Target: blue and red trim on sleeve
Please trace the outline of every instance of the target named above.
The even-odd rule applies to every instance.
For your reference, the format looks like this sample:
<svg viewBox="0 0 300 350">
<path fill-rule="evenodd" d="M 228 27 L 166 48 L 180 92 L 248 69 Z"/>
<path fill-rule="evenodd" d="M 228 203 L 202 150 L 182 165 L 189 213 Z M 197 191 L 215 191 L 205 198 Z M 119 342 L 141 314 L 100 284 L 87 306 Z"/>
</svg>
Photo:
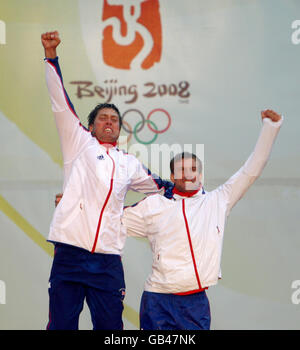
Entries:
<svg viewBox="0 0 300 350">
<path fill-rule="evenodd" d="M 61 71 L 58 60 L 58 56 L 53 59 L 51 58 L 44 58 L 44 60 L 50 64 L 55 70 L 57 74 L 60 79 L 62 85 L 65 98 L 68 105 L 71 111 L 75 117 L 79 120 L 80 124 L 80 126 L 84 129 L 89 132 L 89 131 L 85 126 L 81 124 L 80 119 L 77 114 L 75 110 L 74 106 L 71 101 L 64 87 L 62 74 Z"/>
<path fill-rule="evenodd" d="M 159 190 L 160 190 L 163 188 L 165 191 L 164 196 L 169 199 L 171 199 L 173 196 L 173 192 L 174 184 L 171 182 L 166 180 L 162 180 L 159 176 L 153 173 L 152 175 L 151 171 L 146 166 L 142 165 L 146 173 L 152 178 L 156 185 Z"/>
</svg>

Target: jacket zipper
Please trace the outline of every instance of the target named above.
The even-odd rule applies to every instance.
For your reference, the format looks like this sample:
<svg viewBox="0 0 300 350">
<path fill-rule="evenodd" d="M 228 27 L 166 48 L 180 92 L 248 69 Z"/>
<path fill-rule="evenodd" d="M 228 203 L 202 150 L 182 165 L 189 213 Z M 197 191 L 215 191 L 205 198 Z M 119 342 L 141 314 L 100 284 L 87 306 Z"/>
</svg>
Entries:
<svg viewBox="0 0 300 350">
<path fill-rule="evenodd" d="M 200 279 L 198 273 L 196 264 L 195 259 L 192 243 L 191 239 L 190 232 L 187 219 L 186 217 L 185 208 L 185 201 L 183 198 L 182 203 L 182 209 L 185 223 L 186 229 L 187 234 L 190 248 L 190 250 L 192 257 L 194 269 L 198 285 L 200 291 L 201 289 L 202 291 L 202 285 L 201 287 Z"/>
<path fill-rule="evenodd" d="M 113 163 L 113 167 L 112 171 L 110 184 L 110 188 L 100 213 L 99 219 L 96 232 L 95 238 L 92 250 L 91 249 L 91 253 L 94 253 L 96 248 L 97 243 L 100 230 L 101 223 L 102 219 L 103 213 L 110 197 L 113 187 L 113 180 L 115 169 L 115 163 L 113 159 L 109 154 L 108 148 L 106 154 L 109 156 Z"/>
</svg>

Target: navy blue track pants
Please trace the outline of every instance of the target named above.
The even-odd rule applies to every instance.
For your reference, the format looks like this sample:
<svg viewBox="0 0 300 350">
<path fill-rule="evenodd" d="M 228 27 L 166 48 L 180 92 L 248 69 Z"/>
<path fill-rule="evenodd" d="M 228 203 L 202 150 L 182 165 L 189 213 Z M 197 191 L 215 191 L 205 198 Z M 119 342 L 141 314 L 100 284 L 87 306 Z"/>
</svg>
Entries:
<svg viewBox="0 0 300 350">
<path fill-rule="evenodd" d="M 61 329 L 69 329 L 74 330 L 78 329 L 79 316 L 83 308 L 85 299 L 90 310 L 93 325 L 93 329 L 98 329 L 119 330 L 123 329 L 122 315 L 123 309 L 123 301 L 125 294 L 125 290 L 124 273 L 120 255 L 109 254 L 91 253 L 87 250 L 68 245 L 57 243 L 55 246 L 55 253 L 49 281 L 49 321 L 47 327 L 48 330 Z"/>
<path fill-rule="evenodd" d="M 149 292 L 145 291 L 142 296 L 140 308 L 140 328 L 146 330 L 209 330 L 211 318 L 209 302 L 205 291 L 200 292 L 188 295 L 183 295 L 169 294 Z"/>
</svg>

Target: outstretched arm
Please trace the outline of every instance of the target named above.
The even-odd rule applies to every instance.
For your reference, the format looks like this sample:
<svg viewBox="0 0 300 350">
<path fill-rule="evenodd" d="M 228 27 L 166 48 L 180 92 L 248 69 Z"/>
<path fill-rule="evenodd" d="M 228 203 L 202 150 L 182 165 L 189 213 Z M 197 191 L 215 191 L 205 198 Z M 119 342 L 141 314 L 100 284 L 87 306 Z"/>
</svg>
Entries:
<svg viewBox="0 0 300 350">
<path fill-rule="evenodd" d="M 166 180 L 162 180 L 158 175 L 152 174 L 150 170 L 139 161 L 136 159 L 130 163 L 133 168 L 132 174 L 131 181 L 129 188 L 131 190 L 142 193 L 147 194 L 159 193 L 163 195 L 168 198 L 172 198 L 172 190 L 175 185 L 171 182 Z"/>
<path fill-rule="evenodd" d="M 57 52 L 57 47 L 61 41 L 58 32 L 54 31 L 55 32 L 48 32 L 41 35 L 41 41 L 44 48 L 45 56 L 46 81 L 51 101 L 52 110 L 54 114 L 57 127 L 60 139 L 65 167 L 66 172 L 70 167 L 72 162 L 83 148 L 86 143 L 90 140 L 91 136 L 90 132 L 82 125 L 77 115 L 65 89 L 63 83 L 62 75 L 58 61 Z M 66 173 L 66 178 L 69 176 Z"/>
<path fill-rule="evenodd" d="M 227 203 L 227 215 L 238 200 L 242 198 L 245 193 L 248 189 L 260 175 L 266 164 L 270 155 L 272 148 L 274 142 L 281 126 L 283 119 L 279 114 L 271 110 L 266 110 L 261 112 L 261 116 L 263 121 L 263 126 L 254 150 L 246 162 L 239 171 L 232 176 L 228 181 L 217 189 L 219 192 L 225 199 Z"/>
</svg>

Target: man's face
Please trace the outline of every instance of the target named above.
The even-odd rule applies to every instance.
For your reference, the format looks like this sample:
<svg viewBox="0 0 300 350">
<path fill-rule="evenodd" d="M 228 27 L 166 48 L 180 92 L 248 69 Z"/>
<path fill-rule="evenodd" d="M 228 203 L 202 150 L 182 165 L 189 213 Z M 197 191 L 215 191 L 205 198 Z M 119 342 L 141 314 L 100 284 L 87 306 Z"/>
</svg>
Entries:
<svg viewBox="0 0 300 350">
<path fill-rule="evenodd" d="M 102 142 L 113 143 L 111 142 L 116 142 L 119 136 L 120 132 L 119 118 L 118 114 L 114 109 L 110 108 L 104 108 L 99 110 L 97 115 L 94 121 L 94 124 L 89 126 L 89 130 L 94 134 L 96 138 Z"/>
<path fill-rule="evenodd" d="M 171 174 L 171 181 L 175 184 L 175 188 L 181 192 L 191 192 L 196 190 L 200 188 L 201 181 L 202 177 L 202 173 L 200 173 L 199 165 L 197 161 L 191 158 L 188 158 L 179 160 L 174 163 L 174 174 Z"/>
</svg>

